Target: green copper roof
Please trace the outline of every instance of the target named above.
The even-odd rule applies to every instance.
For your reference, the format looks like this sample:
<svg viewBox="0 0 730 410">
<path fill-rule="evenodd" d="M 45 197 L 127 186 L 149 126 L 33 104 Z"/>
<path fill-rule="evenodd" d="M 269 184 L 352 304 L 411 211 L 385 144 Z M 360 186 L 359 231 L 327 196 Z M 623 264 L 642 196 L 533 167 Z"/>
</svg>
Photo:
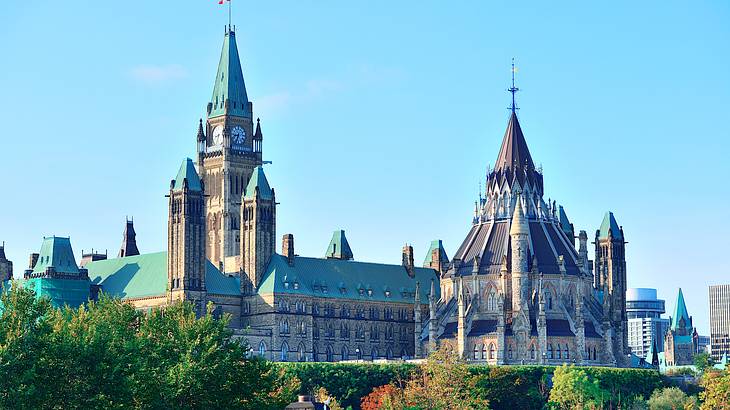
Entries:
<svg viewBox="0 0 730 410">
<path fill-rule="evenodd" d="M 182 190 L 184 186 L 184 180 L 187 179 L 188 185 L 188 189 L 191 191 L 202 191 L 202 184 L 193 162 L 191 158 L 188 158 L 183 161 L 175 178 L 173 189 L 176 191 Z"/>
<path fill-rule="evenodd" d="M 437 249 L 439 250 L 441 261 L 443 263 L 447 263 L 448 259 L 447 255 L 442 243 L 442 240 L 433 240 L 431 243 L 426 255 L 423 265 L 424 267 L 428 267 L 433 261 L 433 251 Z"/>
<path fill-rule="evenodd" d="M 293 265 L 289 265 L 285 257 L 275 254 L 271 258 L 262 282 L 257 291 L 260 295 L 274 293 L 315 296 L 325 298 L 367 301 L 385 301 L 414 303 L 416 283 L 420 282 L 420 300 L 427 301 L 431 280 L 439 281 L 436 270 L 418 267 L 414 269 L 415 277 L 411 278 L 403 266 L 352 261 L 347 260 L 314 258 L 295 256 Z M 436 284 L 437 300 L 440 287 Z"/>
<path fill-rule="evenodd" d="M 62 307 L 66 305 L 75 308 L 88 301 L 90 294 L 90 281 L 87 279 L 70 279 L 48 278 L 39 277 L 41 278 L 19 279 L 11 281 L 11 286 L 17 285 L 34 291 L 38 297 L 45 297 L 49 299 L 54 307 Z"/>
<path fill-rule="evenodd" d="M 600 228 L 599 237 L 601 239 L 607 239 L 610 231 L 614 239 L 623 239 L 623 237 L 620 229 L 612 212 L 607 212 L 605 215 Z"/>
<path fill-rule="evenodd" d="M 74 257 L 69 238 L 52 236 L 53 237 L 44 237 L 42 245 L 39 254 L 38 260 L 32 272 L 37 274 L 45 272 L 47 267 L 54 267 L 57 272 L 69 274 L 78 274 L 79 270 Z"/>
<path fill-rule="evenodd" d="M 252 117 L 252 113 L 250 112 L 246 89 L 237 47 L 234 31 L 228 30 L 225 36 L 211 100 L 212 108 L 208 117 L 214 117 L 226 114 L 250 118 Z M 225 101 L 228 101 L 228 110 L 225 109 Z"/>
<path fill-rule="evenodd" d="M 353 259 L 353 254 L 346 238 L 344 230 L 336 230 L 333 234 L 325 255 L 327 259 L 328 258 L 340 259 L 349 260 Z"/>
<path fill-rule="evenodd" d="M 686 328 L 691 326 L 690 318 L 688 314 L 683 295 L 681 288 L 680 287 L 678 294 L 671 325 L 672 330 L 677 330 L 679 327 L 679 322 L 681 318 L 684 318 Z"/>
<path fill-rule="evenodd" d="M 94 284 L 101 284 L 103 292 L 121 298 L 135 298 L 159 296 L 165 295 L 167 283 L 167 251 L 92 262 L 86 265 L 89 272 L 89 276 Z M 209 293 L 227 295 L 240 295 L 240 283 L 238 278 L 223 275 L 210 261 L 206 261 L 206 288 Z"/>
<path fill-rule="evenodd" d="M 559 206 L 559 219 L 560 225 L 563 231 L 569 236 L 573 234 L 574 234 L 573 229 L 573 227 L 569 220 L 565 211 L 564 210 L 563 206 Z"/>
<path fill-rule="evenodd" d="M 273 198 L 273 192 L 268 182 L 264 172 L 263 167 L 258 166 L 254 171 L 246 187 L 244 194 L 244 198 L 253 198 L 255 193 L 256 188 L 258 187 L 259 193 L 260 198 L 269 200 Z"/>
</svg>

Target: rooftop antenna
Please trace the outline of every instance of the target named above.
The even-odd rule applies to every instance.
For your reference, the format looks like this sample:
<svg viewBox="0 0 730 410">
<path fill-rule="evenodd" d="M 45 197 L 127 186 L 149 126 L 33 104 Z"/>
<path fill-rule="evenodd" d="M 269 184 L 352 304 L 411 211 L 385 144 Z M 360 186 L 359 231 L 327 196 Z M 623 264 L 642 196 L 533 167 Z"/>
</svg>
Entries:
<svg viewBox="0 0 730 410">
<path fill-rule="evenodd" d="M 517 70 L 515 67 L 515 60 L 513 56 L 512 61 L 511 67 L 512 83 L 512 87 L 507 90 L 508 91 L 512 94 L 512 104 L 510 108 L 508 109 L 511 109 L 512 113 L 515 113 L 519 108 L 516 106 L 515 97 L 516 92 L 520 90 L 515 85 L 515 73 Z"/>
</svg>

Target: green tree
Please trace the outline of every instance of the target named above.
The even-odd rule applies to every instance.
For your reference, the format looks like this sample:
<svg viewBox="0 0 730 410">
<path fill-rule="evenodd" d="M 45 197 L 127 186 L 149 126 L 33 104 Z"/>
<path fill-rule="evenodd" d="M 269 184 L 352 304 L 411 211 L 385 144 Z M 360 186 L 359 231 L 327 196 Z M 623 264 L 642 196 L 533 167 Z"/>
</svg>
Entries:
<svg viewBox="0 0 730 410">
<path fill-rule="evenodd" d="M 669 388 L 658 389 L 653 392 L 647 403 L 650 410 L 694 410 L 699 408 L 697 398 L 692 396 L 687 396 L 683 391 L 676 387 L 667 387 Z"/>
<path fill-rule="evenodd" d="M 551 390 L 549 399 L 550 403 L 564 409 L 588 409 L 601 407 L 608 395 L 600 386 L 598 380 L 592 380 L 588 375 L 584 369 L 579 369 L 572 366 L 564 365 L 556 368 L 553 377 L 553 386 Z"/>
<path fill-rule="evenodd" d="M 701 410 L 725 410 L 730 409 L 730 372 L 726 370 L 721 372 L 717 371 L 709 371 L 705 372 L 701 380 L 701 385 L 705 390 L 699 394 L 702 401 Z"/>
<path fill-rule="evenodd" d="M 477 377 L 471 374 L 467 365 L 448 349 L 442 348 L 431 354 L 423 365 L 415 373 L 412 379 L 407 382 L 404 392 L 406 406 L 393 408 L 414 407 L 420 409 L 488 409 L 488 401 L 474 392 L 477 391 Z"/>
<path fill-rule="evenodd" d="M 706 369 L 710 368 L 715 365 L 715 361 L 712 359 L 711 355 L 705 352 L 698 354 L 694 357 L 694 362 L 695 366 L 700 372 L 704 372 Z"/>
<path fill-rule="evenodd" d="M 8 290 L 3 289 L 0 298 L 0 375 L 3 381 L 0 391 L 0 408 L 12 408 L 19 409 L 40 407 L 50 394 L 50 386 L 37 383 L 41 366 L 37 365 L 47 360 L 48 338 L 52 331 L 51 320 L 52 308 L 48 300 L 37 300 L 33 291 L 14 287 Z"/>
</svg>

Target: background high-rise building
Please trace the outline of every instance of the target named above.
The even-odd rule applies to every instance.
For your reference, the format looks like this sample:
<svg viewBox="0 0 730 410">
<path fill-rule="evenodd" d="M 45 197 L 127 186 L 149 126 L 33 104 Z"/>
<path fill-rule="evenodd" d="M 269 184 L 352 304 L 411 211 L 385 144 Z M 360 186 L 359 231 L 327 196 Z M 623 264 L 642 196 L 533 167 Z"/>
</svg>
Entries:
<svg viewBox="0 0 730 410">
<path fill-rule="evenodd" d="M 664 350 L 663 338 L 669 326 L 669 319 L 661 318 L 661 315 L 665 313 L 665 301 L 657 298 L 657 293 L 656 289 L 644 288 L 629 288 L 626 293 L 626 307 L 628 322 L 628 345 L 633 353 L 640 357 L 646 357 L 653 344 L 658 353 Z"/>
<path fill-rule="evenodd" d="M 710 323 L 710 348 L 712 357 L 718 362 L 724 354 L 730 354 L 730 284 L 725 285 L 714 285 L 709 287 Z"/>
</svg>

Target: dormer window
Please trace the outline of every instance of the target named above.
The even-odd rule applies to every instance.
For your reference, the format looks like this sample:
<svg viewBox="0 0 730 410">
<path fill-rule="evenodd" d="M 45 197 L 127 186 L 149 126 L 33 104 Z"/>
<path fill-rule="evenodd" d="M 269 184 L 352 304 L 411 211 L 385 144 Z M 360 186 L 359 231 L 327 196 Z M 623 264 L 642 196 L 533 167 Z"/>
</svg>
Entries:
<svg viewBox="0 0 730 410">
<path fill-rule="evenodd" d="M 293 284 L 293 288 L 296 290 L 299 289 L 299 284 L 298 282 L 294 282 Z"/>
<path fill-rule="evenodd" d="M 388 290 L 385 291 L 385 296 L 389 298 L 391 294 L 392 293 Z"/>
<path fill-rule="evenodd" d="M 372 296 L 373 292 L 372 289 L 368 289 L 368 296 Z"/>
</svg>

